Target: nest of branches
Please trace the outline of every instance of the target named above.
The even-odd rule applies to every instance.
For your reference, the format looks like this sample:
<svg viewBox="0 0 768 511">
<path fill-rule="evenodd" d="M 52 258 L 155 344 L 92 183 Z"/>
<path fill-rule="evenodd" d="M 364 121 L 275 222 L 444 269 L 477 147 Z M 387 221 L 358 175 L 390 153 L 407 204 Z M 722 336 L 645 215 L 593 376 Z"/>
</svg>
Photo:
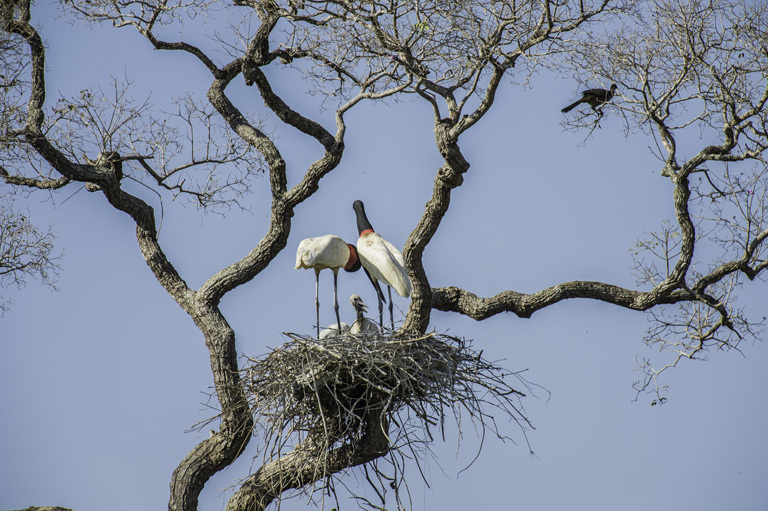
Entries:
<svg viewBox="0 0 768 511">
<path fill-rule="evenodd" d="M 261 358 L 249 358 L 244 367 L 245 384 L 256 422 L 260 453 L 266 463 L 301 448 L 318 472 L 311 478 L 327 490 L 338 470 L 328 460 L 335 448 L 358 445 L 372 427 L 380 429 L 386 439 L 386 447 L 376 459 L 364 465 L 365 477 L 375 489 L 382 502 L 370 505 L 379 509 L 389 488 L 395 490 L 398 500 L 407 458 L 420 464 L 437 428 L 444 440 L 446 419 L 453 416 L 461 432 L 462 417 L 468 414 L 482 439 L 490 432 L 502 439 L 507 438 L 498 426 L 512 421 L 526 431 L 530 424 L 521 412 L 519 399 L 526 394 L 511 386 L 513 382 L 528 390 L 528 383 L 517 373 L 510 372 L 486 360 L 466 340 L 436 333 L 416 338 L 405 338 L 393 334 L 341 335 L 320 340 L 287 332 L 288 341 Z"/>
</svg>

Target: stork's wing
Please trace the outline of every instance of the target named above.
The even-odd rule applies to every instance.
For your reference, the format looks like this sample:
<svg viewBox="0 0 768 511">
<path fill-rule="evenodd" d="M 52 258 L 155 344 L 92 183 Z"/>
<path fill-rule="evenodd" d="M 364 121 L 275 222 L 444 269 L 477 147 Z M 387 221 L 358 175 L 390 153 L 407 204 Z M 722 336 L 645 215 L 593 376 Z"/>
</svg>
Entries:
<svg viewBox="0 0 768 511">
<path fill-rule="evenodd" d="M 295 267 L 296 269 L 303 268 L 309 269 L 338 268 L 343 267 L 349 258 L 349 250 L 345 242 L 336 235 L 327 235 L 305 239 L 298 246 Z"/>
<path fill-rule="evenodd" d="M 406 266 L 405 264 L 404 257 L 400 251 L 392 244 L 382 237 L 381 240 L 398 263 L 404 270 Z"/>
<path fill-rule="evenodd" d="M 362 264 L 373 277 L 394 288 L 398 294 L 404 297 L 410 296 L 412 287 L 406 271 L 403 257 L 398 249 L 375 233 L 372 233 L 362 237 L 358 240 L 357 250 Z"/>
</svg>

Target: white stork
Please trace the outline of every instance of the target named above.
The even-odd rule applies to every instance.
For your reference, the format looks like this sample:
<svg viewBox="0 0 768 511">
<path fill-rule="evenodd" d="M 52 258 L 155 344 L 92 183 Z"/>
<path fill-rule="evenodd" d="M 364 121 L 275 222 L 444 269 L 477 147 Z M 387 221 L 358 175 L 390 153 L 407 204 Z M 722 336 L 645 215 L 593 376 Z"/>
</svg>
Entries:
<svg viewBox="0 0 768 511">
<path fill-rule="evenodd" d="M 295 268 L 314 269 L 316 277 L 316 294 L 315 298 L 317 335 L 320 336 L 319 305 L 319 275 L 321 270 L 328 268 L 332 270 L 334 277 L 334 296 L 333 303 L 337 320 L 337 331 L 342 332 L 342 326 L 339 315 L 339 307 L 337 297 L 337 277 L 340 267 L 349 272 L 354 272 L 360 269 L 361 265 L 355 246 L 348 244 L 340 238 L 331 234 L 323 236 L 304 239 L 299 245 L 296 258 Z"/>
<path fill-rule="evenodd" d="M 380 281 L 388 285 L 390 319 L 392 328 L 394 328 L 393 313 L 393 305 L 391 297 L 391 287 L 395 289 L 400 296 L 409 297 L 413 289 L 405 267 L 405 263 L 402 253 L 394 246 L 375 232 L 366 215 L 363 202 L 357 199 L 353 204 L 353 208 L 356 214 L 358 231 L 360 236 L 357 245 L 358 256 L 362 265 L 373 281 Z M 380 323 L 383 327 L 383 296 L 379 292 L 378 296 L 379 302 Z"/>
</svg>

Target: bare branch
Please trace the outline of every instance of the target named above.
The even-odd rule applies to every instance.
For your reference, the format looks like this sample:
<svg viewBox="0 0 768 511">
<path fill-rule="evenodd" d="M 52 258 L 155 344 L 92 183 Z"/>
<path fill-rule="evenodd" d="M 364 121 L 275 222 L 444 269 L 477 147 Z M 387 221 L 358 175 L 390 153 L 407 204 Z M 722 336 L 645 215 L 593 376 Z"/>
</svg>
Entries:
<svg viewBox="0 0 768 511">
<path fill-rule="evenodd" d="M 506 291 L 489 298 L 480 298 L 472 293 L 456 287 L 433 288 L 433 308 L 441 311 L 462 313 L 476 320 L 482 320 L 503 312 L 511 312 L 522 318 L 529 318 L 537 311 L 566 299 L 585 298 L 602 301 L 630 309 L 642 311 L 660 304 L 674 303 L 693 298 L 692 293 L 684 290 L 677 290 L 664 296 L 655 294 L 631 290 L 600 282 L 574 281 L 560 284 L 532 294 L 525 294 L 512 291 Z"/>
<path fill-rule="evenodd" d="M 0 202 L 0 288 L 6 288 L 14 284 L 19 289 L 26 286 L 28 277 L 39 279 L 44 284 L 55 289 L 55 284 L 59 274 L 60 267 L 57 261 L 61 256 L 54 253 L 53 236 L 51 228 L 44 232 L 36 228 L 30 221 L 27 216 L 14 211 L 12 201 L 3 198 Z M 9 303 L 0 297 L 0 316 L 7 310 Z"/>
<path fill-rule="evenodd" d="M 23 176 L 10 175 L 4 167 L 0 164 L 0 175 L 7 184 L 18 185 L 40 189 L 56 189 L 61 188 L 70 183 L 70 179 L 66 177 L 62 177 L 55 179 L 44 179 L 30 178 Z"/>
</svg>

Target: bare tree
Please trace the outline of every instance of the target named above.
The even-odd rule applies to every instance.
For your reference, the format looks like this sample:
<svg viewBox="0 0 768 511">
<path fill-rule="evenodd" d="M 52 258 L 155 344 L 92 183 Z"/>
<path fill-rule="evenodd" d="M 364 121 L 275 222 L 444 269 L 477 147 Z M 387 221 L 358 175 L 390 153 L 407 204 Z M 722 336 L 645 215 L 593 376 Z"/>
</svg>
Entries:
<svg viewBox="0 0 768 511">
<path fill-rule="evenodd" d="M 4 60 L 12 76 L 2 91 L 4 179 L 10 185 L 39 189 L 86 187 L 135 220 L 138 247 L 158 282 L 201 329 L 210 354 L 221 425 L 182 460 L 172 475 L 169 510 L 193 510 L 207 480 L 242 455 L 255 428 L 253 410 L 271 442 L 263 465 L 240 485 L 227 509 L 263 509 L 289 489 L 305 488 L 354 466 L 374 467 L 381 460 L 395 450 L 393 420 L 406 408 L 426 422 L 406 422 L 409 428 L 424 428 L 450 399 L 439 377 L 395 391 L 409 378 L 394 370 L 377 379 L 375 370 L 333 363 L 346 358 L 348 345 L 327 347 L 322 358 L 289 374 L 305 383 L 265 393 L 281 368 L 293 366 L 270 359 L 252 366 L 244 383 L 235 351 L 235 334 L 218 306 L 225 294 L 257 277 L 286 245 L 295 208 L 320 190 L 321 180 L 338 166 L 343 156 L 347 113 L 361 102 L 410 95 L 431 106 L 436 148 L 444 162 L 435 175 L 433 193 L 403 250 L 414 291 L 407 316 L 395 339 L 424 347 L 415 354 L 401 350 L 403 368 L 435 346 L 425 339 L 432 310 L 457 312 L 479 321 L 505 311 L 526 319 L 539 310 L 569 298 L 590 298 L 652 315 L 647 342 L 660 343 L 673 352 L 674 361 L 701 356 L 709 350 L 734 347 L 760 329 L 731 303 L 741 280 L 761 278 L 766 267 L 765 167 L 768 58 L 765 5 L 760 2 L 632 1 L 420 1 L 236 0 L 231 33 L 213 51 L 173 37 L 174 31 L 215 7 L 215 1 L 64 2 L 65 13 L 134 30 L 159 50 L 190 54 L 212 75 L 206 102 L 186 95 L 175 110 L 160 116 L 147 101 L 135 102 L 126 92 L 129 84 L 116 81 L 110 90 L 87 90 L 46 107 L 45 46 L 32 20 L 29 0 L 2 2 Z M 458 287 L 431 288 L 422 257 L 450 206 L 451 192 L 462 184 L 471 166 L 459 147 L 459 138 L 488 113 L 506 76 L 523 82 L 539 67 L 576 72 L 582 82 L 617 83 L 619 91 L 596 119 L 589 110 L 566 121 L 575 129 L 595 129 L 602 115 L 622 115 L 628 132 L 645 134 L 657 141 L 662 176 L 669 181 L 676 219 L 637 245 L 637 290 L 594 281 L 568 281 L 530 294 L 509 290 L 485 299 Z M 254 177 L 267 174 L 272 198 L 270 229 L 247 255 L 211 276 L 197 289 L 190 288 L 168 258 L 158 240 L 155 210 L 123 186 L 127 178 L 209 209 L 241 205 Z M 262 118 L 246 113 L 233 103 L 227 88 L 241 76 L 247 86 L 255 86 L 272 118 L 318 143 L 324 153 L 289 184 L 286 162 Z M 335 132 L 289 105 L 263 72 L 266 66 L 299 68 L 323 94 L 334 114 Z M 493 380 L 499 370 L 461 347 L 428 357 L 436 376 L 475 359 L 484 376 L 477 380 L 499 398 L 520 393 Z M 272 357 L 303 356 L 317 347 L 298 337 Z M 304 401 L 310 389 L 344 386 L 344 398 L 328 405 L 328 396 L 316 391 L 316 401 Z M 336 380 L 317 383 L 316 365 L 335 368 Z M 692 130 L 717 140 L 702 147 L 685 134 Z M 648 364 L 641 390 L 654 383 L 659 371 Z M 468 400 L 484 428 L 483 402 Z M 501 400 L 498 408 L 515 417 L 514 402 Z M 335 420 L 312 421 L 335 408 Z M 292 450 L 282 434 L 300 439 Z M 366 396 L 362 407 L 349 396 Z"/>
<path fill-rule="evenodd" d="M 762 321 L 752 323 L 734 303 L 737 291 L 744 279 L 762 279 L 766 265 L 766 171 L 768 78 L 767 31 L 764 2 L 738 2 L 660 1 L 649 4 L 628 30 L 614 31 L 606 41 L 588 45 L 572 56 L 584 81 L 601 75 L 615 81 L 622 92 L 622 103 L 610 106 L 623 114 L 627 132 L 648 134 L 653 138 L 662 174 L 672 185 L 675 219 L 647 240 L 640 240 L 636 263 L 638 283 L 647 291 L 633 292 L 622 305 L 650 312 L 651 319 L 646 341 L 672 353 L 672 359 L 658 370 L 648 360 L 642 362 L 647 377 L 637 384 L 639 390 L 658 386 L 658 375 L 684 358 L 702 358 L 714 350 L 736 348 L 746 338 L 753 338 L 762 331 Z M 671 307 L 655 307 L 665 303 L 677 304 Z M 711 142 L 703 144 L 693 134 Z"/>
</svg>

